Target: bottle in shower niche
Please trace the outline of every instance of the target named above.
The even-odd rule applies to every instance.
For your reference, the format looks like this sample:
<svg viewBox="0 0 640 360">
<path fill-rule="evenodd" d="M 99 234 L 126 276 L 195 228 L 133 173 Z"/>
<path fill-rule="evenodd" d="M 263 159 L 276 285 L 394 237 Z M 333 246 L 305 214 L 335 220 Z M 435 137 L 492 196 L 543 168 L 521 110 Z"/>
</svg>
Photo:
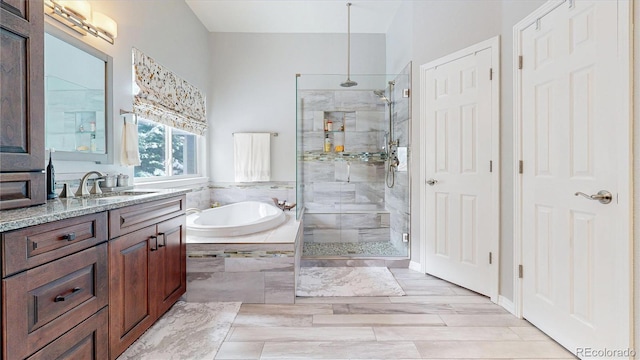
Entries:
<svg viewBox="0 0 640 360">
<path fill-rule="evenodd" d="M 324 152 L 331 152 L 331 147 L 332 145 L 330 137 L 329 139 L 329 134 L 325 134 L 324 145 Z"/>
<path fill-rule="evenodd" d="M 345 136 L 344 132 L 336 132 L 334 135 L 334 151 L 337 152 L 344 152 L 344 148 Z"/>
</svg>

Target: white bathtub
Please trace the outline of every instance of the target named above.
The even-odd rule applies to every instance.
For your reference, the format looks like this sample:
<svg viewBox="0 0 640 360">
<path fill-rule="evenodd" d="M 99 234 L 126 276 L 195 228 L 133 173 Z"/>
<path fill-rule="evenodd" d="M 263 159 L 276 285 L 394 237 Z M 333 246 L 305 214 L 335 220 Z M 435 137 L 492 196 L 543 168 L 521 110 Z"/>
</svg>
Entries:
<svg viewBox="0 0 640 360">
<path fill-rule="evenodd" d="M 199 213 L 195 213 L 187 216 L 186 223 L 188 235 L 207 237 L 224 237 L 246 235 L 271 229 L 276 227 L 283 223 L 286 219 L 286 215 L 282 210 L 271 204 L 254 201 L 245 201 L 205 210 Z"/>
</svg>

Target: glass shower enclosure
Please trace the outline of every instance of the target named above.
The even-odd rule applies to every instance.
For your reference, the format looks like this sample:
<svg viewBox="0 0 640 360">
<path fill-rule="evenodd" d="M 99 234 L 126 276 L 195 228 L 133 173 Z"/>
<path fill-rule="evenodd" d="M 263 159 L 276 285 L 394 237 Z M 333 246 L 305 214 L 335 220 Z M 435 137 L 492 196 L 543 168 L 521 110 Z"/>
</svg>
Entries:
<svg viewBox="0 0 640 360">
<path fill-rule="evenodd" d="M 298 216 L 303 217 L 304 233 L 303 256 L 307 258 L 377 258 L 382 257 L 405 258 L 409 256 L 410 185 L 409 181 L 410 87 L 410 64 L 404 73 L 389 75 L 364 75 L 352 76 L 359 86 L 348 88 L 339 87 L 345 75 L 297 75 L 297 188 Z"/>
</svg>

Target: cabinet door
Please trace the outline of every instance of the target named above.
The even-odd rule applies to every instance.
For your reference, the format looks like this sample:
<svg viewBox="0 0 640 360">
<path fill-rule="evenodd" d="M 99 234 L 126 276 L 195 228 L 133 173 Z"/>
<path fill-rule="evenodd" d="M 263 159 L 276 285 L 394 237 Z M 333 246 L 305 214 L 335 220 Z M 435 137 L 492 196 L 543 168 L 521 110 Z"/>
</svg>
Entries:
<svg viewBox="0 0 640 360">
<path fill-rule="evenodd" d="M 41 172 L 33 172 L 45 168 L 44 139 L 44 24 L 43 4 L 41 0 L 0 0 L 0 104 L 0 172 L 11 173 L 0 176 L 0 209 L 6 209 L 45 203 L 45 175 Z"/>
<path fill-rule="evenodd" d="M 153 324 L 156 319 L 153 312 L 152 297 L 149 291 L 150 282 L 156 280 L 151 278 L 149 270 L 151 265 L 153 250 L 157 247 L 156 226 L 149 226 L 110 241 L 109 246 L 110 283 L 109 322 L 109 340 L 110 356 L 113 360 L 119 355 Z"/>
<path fill-rule="evenodd" d="M 44 23 L 43 2 L 39 0 L 1 0 L 0 19 L 0 64 L 0 98 L 2 105 L 0 109 L 0 118 L 2 130 L 0 134 L 0 163 L 2 163 L 2 171 L 28 171 L 44 168 L 44 50 Z"/>
<path fill-rule="evenodd" d="M 68 332 L 27 359 L 28 360 L 44 360 L 48 359 L 65 360 L 108 360 L 108 339 L 107 335 L 108 317 L 108 307 L 101 310 Z"/>
<path fill-rule="evenodd" d="M 186 241 L 185 216 L 181 216 L 158 224 L 158 240 L 157 263 L 154 270 L 157 275 L 152 284 L 152 292 L 156 298 L 156 313 L 158 317 L 167 311 L 186 291 Z"/>
</svg>

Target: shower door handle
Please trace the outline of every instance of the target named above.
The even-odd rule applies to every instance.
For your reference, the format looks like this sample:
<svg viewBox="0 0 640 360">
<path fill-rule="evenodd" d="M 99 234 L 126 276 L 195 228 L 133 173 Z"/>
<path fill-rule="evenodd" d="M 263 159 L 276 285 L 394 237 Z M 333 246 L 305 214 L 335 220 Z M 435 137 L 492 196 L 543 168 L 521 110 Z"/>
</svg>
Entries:
<svg viewBox="0 0 640 360">
<path fill-rule="evenodd" d="M 427 182 L 426 183 L 431 186 L 434 186 L 437 182 L 438 184 L 438 180 L 433 179 L 429 179 L 425 181 Z"/>
<path fill-rule="evenodd" d="M 351 162 L 347 161 L 347 182 L 350 183 L 350 163 Z"/>
</svg>

